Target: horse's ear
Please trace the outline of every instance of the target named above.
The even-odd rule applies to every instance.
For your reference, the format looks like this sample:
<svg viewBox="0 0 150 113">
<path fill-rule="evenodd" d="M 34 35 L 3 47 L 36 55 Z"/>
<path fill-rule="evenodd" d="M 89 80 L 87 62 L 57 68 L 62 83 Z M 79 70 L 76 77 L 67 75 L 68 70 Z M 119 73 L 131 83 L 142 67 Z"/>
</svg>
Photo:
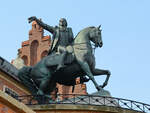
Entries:
<svg viewBox="0 0 150 113">
<path fill-rule="evenodd" d="M 99 25 L 98 28 L 99 30 L 101 27 L 101 25 Z"/>
</svg>

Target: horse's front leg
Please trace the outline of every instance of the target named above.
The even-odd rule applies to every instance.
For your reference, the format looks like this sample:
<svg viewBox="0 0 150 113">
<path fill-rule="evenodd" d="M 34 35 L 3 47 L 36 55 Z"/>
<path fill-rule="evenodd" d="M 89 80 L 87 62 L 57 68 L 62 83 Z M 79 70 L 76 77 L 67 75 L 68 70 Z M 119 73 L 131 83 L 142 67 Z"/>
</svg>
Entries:
<svg viewBox="0 0 150 113">
<path fill-rule="evenodd" d="M 90 80 L 92 80 L 92 81 L 94 84 L 97 90 L 100 91 L 102 89 L 97 83 L 91 71 L 87 62 L 85 61 L 79 61 L 78 59 L 78 62 L 85 73 L 86 73 Z"/>
<path fill-rule="evenodd" d="M 105 75 L 107 76 L 105 80 L 105 81 L 101 87 L 103 88 L 108 84 L 108 80 L 109 80 L 111 74 L 109 70 L 105 70 L 99 69 L 94 68 L 93 70 L 92 68 L 92 72 L 94 76 Z"/>
</svg>

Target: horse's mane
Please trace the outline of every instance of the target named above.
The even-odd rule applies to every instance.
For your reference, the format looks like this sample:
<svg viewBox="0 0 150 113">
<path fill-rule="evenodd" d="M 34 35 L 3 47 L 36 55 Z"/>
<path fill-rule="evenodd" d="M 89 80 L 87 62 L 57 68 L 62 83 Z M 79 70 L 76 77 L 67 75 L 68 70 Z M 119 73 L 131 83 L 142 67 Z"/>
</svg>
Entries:
<svg viewBox="0 0 150 113">
<path fill-rule="evenodd" d="M 74 40 L 82 31 L 84 31 L 90 28 L 91 28 L 91 29 L 96 27 L 93 26 L 89 26 L 91 27 L 87 27 L 81 30 L 79 31 L 81 32 L 77 32 L 79 33 L 75 36 Z"/>
</svg>

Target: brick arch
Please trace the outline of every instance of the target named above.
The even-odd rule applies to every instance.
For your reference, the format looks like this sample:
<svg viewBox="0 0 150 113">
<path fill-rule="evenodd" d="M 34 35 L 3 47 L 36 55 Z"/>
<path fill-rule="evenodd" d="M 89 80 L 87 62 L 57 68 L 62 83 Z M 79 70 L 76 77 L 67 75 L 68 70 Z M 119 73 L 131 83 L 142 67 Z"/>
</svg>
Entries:
<svg viewBox="0 0 150 113">
<path fill-rule="evenodd" d="M 28 58 L 25 54 L 23 57 L 22 55 L 22 58 L 24 62 L 25 65 L 28 65 Z"/>
<path fill-rule="evenodd" d="M 41 59 L 46 56 L 48 55 L 48 51 L 46 50 L 42 52 L 41 55 Z"/>
<path fill-rule="evenodd" d="M 37 40 L 33 40 L 35 41 L 32 41 L 30 48 L 30 65 L 32 66 L 36 64 L 37 62 L 37 57 L 38 55 L 37 54 L 39 43 Z"/>
</svg>

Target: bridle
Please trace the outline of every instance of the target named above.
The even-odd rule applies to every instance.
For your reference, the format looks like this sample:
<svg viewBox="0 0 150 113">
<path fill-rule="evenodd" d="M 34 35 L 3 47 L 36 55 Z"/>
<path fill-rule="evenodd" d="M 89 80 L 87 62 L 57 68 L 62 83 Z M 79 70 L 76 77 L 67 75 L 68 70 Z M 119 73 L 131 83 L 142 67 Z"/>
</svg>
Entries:
<svg viewBox="0 0 150 113">
<path fill-rule="evenodd" d="M 96 44 L 86 43 L 87 42 L 83 43 L 76 43 L 72 45 L 82 45 L 87 44 L 91 46 L 92 44 L 92 49 L 94 56 L 95 54 L 95 49 L 99 47 L 96 47 Z M 86 49 L 82 49 L 84 48 L 80 49 L 82 48 L 76 48 L 82 50 L 88 50 Z"/>
</svg>

